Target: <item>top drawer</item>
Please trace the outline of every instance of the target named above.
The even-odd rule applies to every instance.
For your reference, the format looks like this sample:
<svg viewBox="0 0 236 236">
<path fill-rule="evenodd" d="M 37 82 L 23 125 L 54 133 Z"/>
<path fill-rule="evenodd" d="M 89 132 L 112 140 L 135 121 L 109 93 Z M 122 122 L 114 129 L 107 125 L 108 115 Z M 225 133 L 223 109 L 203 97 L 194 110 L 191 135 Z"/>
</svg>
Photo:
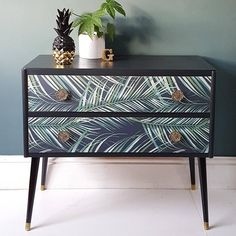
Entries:
<svg viewBox="0 0 236 236">
<path fill-rule="evenodd" d="M 86 76 L 80 75 L 76 76 L 70 75 L 28 75 L 28 103 L 30 112 L 121 112 L 159 112 L 166 113 L 173 112 L 178 113 L 182 112 L 199 113 L 210 112 L 210 107 L 211 81 L 211 76 L 120 76 Z"/>
</svg>

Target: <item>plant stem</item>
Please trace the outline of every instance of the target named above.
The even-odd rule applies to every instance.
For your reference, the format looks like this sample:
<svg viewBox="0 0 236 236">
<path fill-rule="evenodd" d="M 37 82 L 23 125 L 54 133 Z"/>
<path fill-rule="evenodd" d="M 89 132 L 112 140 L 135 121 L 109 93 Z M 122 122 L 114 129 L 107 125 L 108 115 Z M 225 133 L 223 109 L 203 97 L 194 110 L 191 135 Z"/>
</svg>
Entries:
<svg viewBox="0 0 236 236">
<path fill-rule="evenodd" d="M 73 15 L 80 17 L 82 15 L 75 14 L 77 13 L 72 12 Z"/>
</svg>

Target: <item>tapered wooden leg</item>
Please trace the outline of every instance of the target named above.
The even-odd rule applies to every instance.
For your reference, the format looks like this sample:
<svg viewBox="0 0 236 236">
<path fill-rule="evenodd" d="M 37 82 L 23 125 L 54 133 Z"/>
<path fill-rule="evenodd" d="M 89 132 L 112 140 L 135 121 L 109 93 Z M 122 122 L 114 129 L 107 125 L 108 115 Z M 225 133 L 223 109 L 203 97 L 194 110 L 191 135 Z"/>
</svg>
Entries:
<svg viewBox="0 0 236 236">
<path fill-rule="evenodd" d="M 207 179 L 206 162 L 206 158 L 198 158 L 199 172 L 200 186 L 201 190 L 202 206 L 203 214 L 204 226 L 205 230 L 208 230 L 209 228 L 209 223 L 208 208 L 207 183 Z"/>
<path fill-rule="evenodd" d="M 30 229 L 31 221 L 33 208 L 35 192 L 37 180 L 38 170 L 40 158 L 32 158 L 31 163 L 30 179 L 29 183 L 28 198 L 27 212 L 26 219 L 26 223 L 25 228 L 28 232 Z"/>
<path fill-rule="evenodd" d="M 44 191 L 46 188 L 46 176 L 47 170 L 48 158 L 46 157 L 44 157 L 42 163 L 42 169 L 41 184 L 41 191 Z"/>
<path fill-rule="evenodd" d="M 190 157 L 189 160 L 190 175 L 191 181 L 191 189 L 194 190 L 196 189 L 195 178 L 195 159 L 194 157 Z"/>
</svg>

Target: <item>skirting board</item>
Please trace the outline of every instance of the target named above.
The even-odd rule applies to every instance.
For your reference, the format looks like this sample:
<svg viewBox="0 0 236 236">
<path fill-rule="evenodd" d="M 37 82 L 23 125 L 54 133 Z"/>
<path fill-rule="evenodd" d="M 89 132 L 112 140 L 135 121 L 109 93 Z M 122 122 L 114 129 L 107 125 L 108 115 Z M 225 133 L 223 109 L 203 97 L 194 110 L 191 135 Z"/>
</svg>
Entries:
<svg viewBox="0 0 236 236">
<path fill-rule="evenodd" d="M 94 188 L 139 188 L 162 189 L 189 189 L 190 185 L 189 169 L 188 164 L 188 159 L 184 158 L 143 159 L 118 158 L 120 159 L 106 158 L 49 158 L 48 172 L 47 177 L 47 187 L 49 190 L 58 189 Z M 22 156 L 0 156 L 0 190 L 27 189 L 28 185 L 30 168 L 30 159 Z M 208 181 L 209 189 L 236 189 L 236 158 L 222 157 L 217 157 L 212 159 L 207 159 Z M 199 186 L 198 181 L 197 161 L 196 163 L 196 173 L 197 187 Z M 38 186 L 40 186 L 41 169 L 40 167 L 39 172 Z"/>
</svg>

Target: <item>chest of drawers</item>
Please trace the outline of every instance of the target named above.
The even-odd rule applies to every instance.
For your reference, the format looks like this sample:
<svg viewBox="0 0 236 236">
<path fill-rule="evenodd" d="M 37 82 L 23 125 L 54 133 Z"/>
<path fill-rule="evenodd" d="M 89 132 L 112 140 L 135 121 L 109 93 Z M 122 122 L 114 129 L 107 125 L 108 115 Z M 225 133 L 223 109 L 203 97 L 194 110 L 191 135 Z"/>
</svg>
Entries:
<svg viewBox="0 0 236 236">
<path fill-rule="evenodd" d="M 43 157 L 43 186 L 45 181 L 47 161 L 48 157 L 92 156 L 127 157 L 190 157 L 192 185 L 194 181 L 194 157 L 199 158 L 199 164 L 202 181 L 202 192 L 204 211 L 204 222 L 208 224 L 205 157 L 213 157 L 214 117 L 214 99 L 215 69 L 198 56 L 133 56 L 121 57 L 112 63 L 106 63 L 99 60 L 88 60 L 76 58 L 73 65 L 59 68 L 55 65 L 51 56 L 43 55 L 37 57 L 23 69 L 24 133 L 24 156 L 32 158 L 31 173 L 31 179 L 27 217 L 27 229 L 31 221 L 33 201 L 38 169 L 39 157 Z"/>
</svg>

